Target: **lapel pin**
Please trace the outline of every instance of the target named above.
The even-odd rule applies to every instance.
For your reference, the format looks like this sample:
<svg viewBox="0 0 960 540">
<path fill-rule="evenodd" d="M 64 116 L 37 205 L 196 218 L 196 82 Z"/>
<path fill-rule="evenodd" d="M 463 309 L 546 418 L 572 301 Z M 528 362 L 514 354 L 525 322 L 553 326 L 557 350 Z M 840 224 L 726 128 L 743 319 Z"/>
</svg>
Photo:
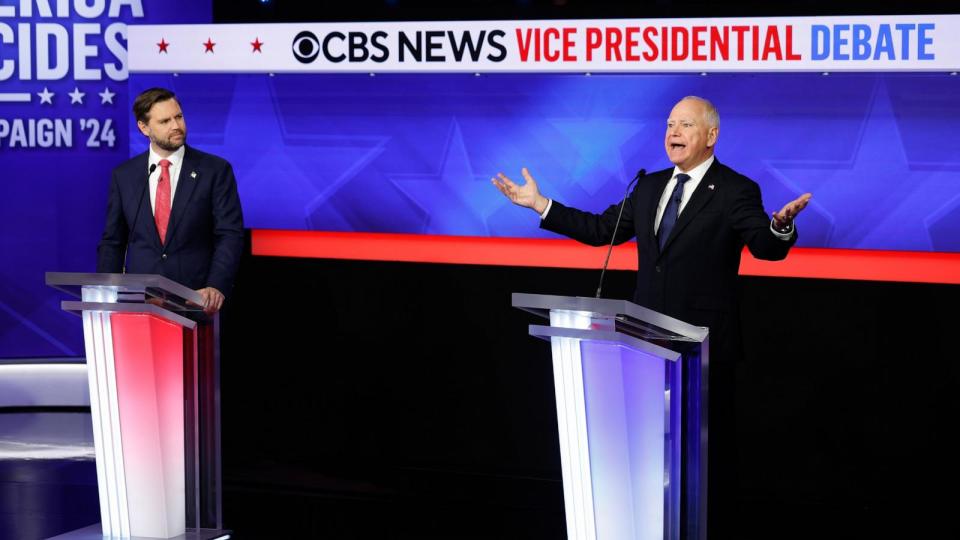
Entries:
<svg viewBox="0 0 960 540">
<path fill-rule="evenodd" d="M 190 177 L 194 179 L 197 178 L 197 173 L 196 171 L 192 171 L 190 174 Z M 712 190 L 712 185 L 711 188 Z"/>
<path fill-rule="evenodd" d="M 711 190 L 715 190 L 715 186 L 714 184 L 710 184 L 706 187 Z"/>
</svg>

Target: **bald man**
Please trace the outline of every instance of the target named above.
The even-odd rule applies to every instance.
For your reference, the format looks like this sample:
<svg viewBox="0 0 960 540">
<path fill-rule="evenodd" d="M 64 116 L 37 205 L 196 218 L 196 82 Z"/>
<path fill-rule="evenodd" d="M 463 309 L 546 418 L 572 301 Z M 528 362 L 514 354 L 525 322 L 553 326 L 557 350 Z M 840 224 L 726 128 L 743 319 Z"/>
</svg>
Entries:
<svg viewBox="0 0 960 540">
<path fill-rule="evenodd" d="M 729 522 L 735 509 L 730 503 L 735 497 L 734 385 L 736 360 L 742 355 L 737 295 L 737 284 L 741 253 L 745 245 L 757 259 L 782 260 L 798 237 L 792 221 L 808 204 L 812 194 L 806 193 L 770 216 L 765 213 L 758 184 L 719 162 L 713 154 L 719 135 L 719 113 L 708 100 L 690 95 L 676 104 L 667 119 L 664 146 L 673 167 L 644 176 L 623 203 L 622 218 L 614 240 L 613 233 L 622 202 L 612 205 L 601 214 L 585 212 L 543 197 L 533 177 L 525 168 L 521 171 L 526 183 L 519 185 L 500 172 L 491 182 L 515 204 L 535 210 L 541 217 L 540 227 L 594 246 L 637 239 L 639 265 L 633 302 L 692 324 L 709 327 L 710 333 L 710 539 L 721 539 L 733 536 Z"/>
</svg>

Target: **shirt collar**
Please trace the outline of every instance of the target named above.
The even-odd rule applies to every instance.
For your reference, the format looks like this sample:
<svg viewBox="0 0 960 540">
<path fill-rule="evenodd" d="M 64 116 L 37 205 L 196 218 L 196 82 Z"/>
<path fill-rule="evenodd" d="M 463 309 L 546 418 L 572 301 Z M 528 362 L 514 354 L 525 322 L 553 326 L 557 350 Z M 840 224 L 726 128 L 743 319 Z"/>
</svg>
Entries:
<svg viewBox="0 0 960 540">
<path fill-rule="evenodd" d="M 180 145 L 182 146 L 169 156 L 165 158 L 156 153 L 152 147 L 150 147 L 148 160 L 150 165 L 157 165 L 159 168 L 159 161 L 166 158 L 171 164 L 171 168 L 183 162 L 183 157 L 185 153 L 185 145 Z"/>
<path fill-rule="evenodd" d="M 671 180 L 679 174 L 683 173 L 687 174 L 691 177 L 688 183 L 692 182 L 697 183 L 704 177 L 709 168 L 715 160 L 714 155 L 711 155 L 703 162 L 689 171 L 681 171 L 678 166 L 675 166 Z"/>
</svg>

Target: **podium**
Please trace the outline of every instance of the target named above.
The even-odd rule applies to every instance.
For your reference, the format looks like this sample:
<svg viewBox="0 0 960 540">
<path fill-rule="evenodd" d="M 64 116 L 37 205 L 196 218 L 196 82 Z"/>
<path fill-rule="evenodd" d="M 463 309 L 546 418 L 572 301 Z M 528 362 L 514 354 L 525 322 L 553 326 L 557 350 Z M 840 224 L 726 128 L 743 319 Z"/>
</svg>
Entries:
<svg viewBox="0 0 960 540">
<path fill-rule="evenodd" d="M 230 537 L 222 528 L 219 385 L 219 317 L 205 315 L 199 305 L 203 300 L 198 292 L 158 275 L 125 274 L 47 273 L 45 283 L 76 298 L 61 303 L 63 309 L 81 316 L 83 325 L 102 523 L 54 537 L 59 540 L 118 538 L 153 538 L 199 540 Z"/>
<path fill-rule="evenodd" d="M 547 319 L 550 325 L 529 325 L 529 334 L 551 341 L 567 531 L 569 540 L 705 540 L 707 511 L 708 371 L 708 331 L 623 300 L 513 293 L 511 305 Z"/>
</svg>

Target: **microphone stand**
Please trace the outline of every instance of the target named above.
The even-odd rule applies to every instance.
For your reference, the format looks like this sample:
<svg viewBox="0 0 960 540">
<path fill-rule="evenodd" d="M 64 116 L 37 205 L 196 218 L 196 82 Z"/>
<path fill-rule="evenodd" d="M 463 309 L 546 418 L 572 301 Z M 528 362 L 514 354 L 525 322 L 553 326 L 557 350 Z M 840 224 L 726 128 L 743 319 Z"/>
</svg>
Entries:
<svg viewBox="0 0 960 540">
<path fill-rule="evenodd" d="M 627 197 L 628 197 L 632 186 L 643 177 L 646 173 L 645 169 L 641 169 L 635 176 L 628 185 L 623 199 L 621 203 L 617 219 L 604 264 L 603 265 L 600 278 L 595 297 L 600 299 L 605 272 L 608 266 L 610 258 L 618 230 Z"/>
<path fill-rule="evenodd" d="M 137 208 L 132 222 L 129 227 L 128 234 L 125 245 L 124 255 L 122 261 L 122 273 L 126 274 L 126 260 L 130 242 L 140 211 L 145 192 L 149 185 L 149 178 L 156 168 L 158 164 L 152 164 L 149 168 L 145 184 L 144 185 L 139 196 Z"/>
</svg>

